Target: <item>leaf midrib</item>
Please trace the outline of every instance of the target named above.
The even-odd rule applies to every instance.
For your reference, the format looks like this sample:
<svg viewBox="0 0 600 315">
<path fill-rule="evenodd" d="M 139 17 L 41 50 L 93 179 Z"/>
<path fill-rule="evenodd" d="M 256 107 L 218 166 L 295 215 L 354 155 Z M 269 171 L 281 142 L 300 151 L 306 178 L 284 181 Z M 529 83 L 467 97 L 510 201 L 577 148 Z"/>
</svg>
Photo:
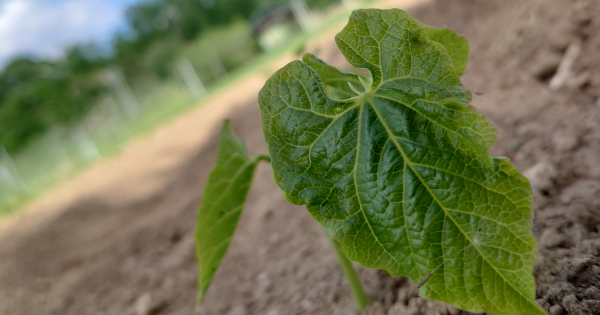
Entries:
<svg viewBox="0 0 600 315">
<path fill-rule="evenodd" d="M 411 161 L 409 160 L 404 151 L 400 145 L 397 141 L 395 136 L 392 132 L 374 103 L 368 104 L 371 106 L 384 127 L 390 138 L 392 140 L 403 157 L 405 164 L 409 166 L 435 201 L 441 207 L 444 212 L 446 217 L 449 217 L 456 226 L 464 236 L 477 251 L 482 259 L 484 259 L 488 265 L 490 265 L 496 272 L 504 281 L 506 283 L 525 298 L 529 302 L 531 303 L 530 299 L 522 292 L 509 281 L 505 278 L 503 274 L 499 272 L 497 268 L 492 264 L 476 245 L 474 241 L 469 236 L 447 211 L 448 210 L 434 194 L 413 166 Z M 373 235 L 377 240 L 377 237 L 374 233 Z"/>
<path fill-rule="evenodd" d="M 231 189 L 234 181 L 245 171 L 248 166 L 253 164 L 257 162 L 257 158 L 251 159 L 248 158 L 238 152 L 237 152 L 231 156 L 231 157 L 225 164 L 229 163 L 240 157 L 246 160 L 242 165 L 234 174 L 228 182 L 224 190 L 223 189 L 219 198 L 215 200 L 207 206 L 211 206 L 219 204 Z"/>
<path fill-rule="evenodd" d="M 357 168 L 359 163 L 360 147 L 361 132 L 362 124 L 362 118 L 364 110 L 364 106 L 367 104 L 365 103 L 359 105 L 358 129 L 357 142 L 357 151 L 353 173 L 354 184 L 355 188 L 356 197 L 358 202 L 360 211 L 363 216 L 365 220 L 365 223 L 369 228 L 374 238 L 384 251 L 386 253 L 399 264 L 401 263 L 396 260 L 392 254 L 386 249 L 378 238 L 373 229 L 367 217 L 360 199 L 360 195 L 358 190 L 357 173 Z M 412 246 L 411 248 L 411 256 L 412 254 Z"/>
<path fill-rule="evenodd" d="M 447 210 L 426 184 L 414 167 L 411 162 L 407 157 L 404 151 L 399 144 L 395 135 L 391 131 L 389 127 L 376 106 L 371 99 L 369 103 L 373 109 L 379 119 L 386 130 L 390 139 L 392 140 L 399 151 L 403 157 L 405 164 L 405 169 L 407 164 L 413 171 L 419 179 L 428 192 L 443 210 L 446 216 L 449 216 L 453 222 L 469 242 L 473 245 L 474 241 L 464 232 L 461 226 L 457 224 L 453 217 L 448 214 Z M 381 42 L 376 39 L 371 32 L 370 26 L 367 22 L 367 28 L 371 37 L 378 45 L 379 55 L 378 53 L 379 61 L 379 65 L 375 65 L 379 70 L 380 73 L 383 77 L 383 72 L 381 58 Z M 498 271 L 483 255 L 476 246 L 475 247 L 479 253 L 494 270 L 506 281 L 503 275 L 498 272 Z M 419 112 L 420 115 L 424 117 L 430 121 L 447 130 L 447 128 L 432 120 L 427 117 Z M 380 81 L 375 91 L 378 91 L 381 86 L 383 85 L 385 80 L 380 80 Z M 408 40 L 409 50 L 412 59 L 412 56 L 411 42 Z M 411 64 L 411 68 L 407 77 L 412 78 L 412 61 Z M 412 106 L 416 100 L 408 107 L 414 110 Z M 346 44 L 353 49 L 345 40 L 343 40 Z M 377 237 L 373 232 L 373 235 L 378 241 L 381 244 L 377 238 Z M 388 27 L 391 26 L 385 20 Z M 401 78 L 394 78 L 391 80 L 396 80 Z M 404 181 L 406 177 L 406 173 L 404 173 Z M 361 55 L 359 53 L 355 51 L 357 55 Z M 357 153 L 357 162 L 358 160 L 358 151 Z M 408 230 L 407 235 L 408 237 Z"/>
</svg>

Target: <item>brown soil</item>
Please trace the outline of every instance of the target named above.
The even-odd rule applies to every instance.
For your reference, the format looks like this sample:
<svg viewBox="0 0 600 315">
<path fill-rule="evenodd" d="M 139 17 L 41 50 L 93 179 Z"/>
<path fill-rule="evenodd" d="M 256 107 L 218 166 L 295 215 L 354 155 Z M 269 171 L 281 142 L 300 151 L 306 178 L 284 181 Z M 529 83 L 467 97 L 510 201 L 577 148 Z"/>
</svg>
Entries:
<svg viewBox="0 0 600 315">
<path fill-rule="evenodd" d="M 266 152 L 255 95 L 265 79 L 279 64 L 245 81 L 238 88 L 210 101 L 208 105 L 187 115 L 165 131 L 159 131 L 131 147 L 113 161 L 105 162 L 53 193 L 64 197 L 60 203 L 38 202 L 23 217 L 3 224 L 0 235 L 0 314 L 265 314 L 357 314 L 357 310 L 326 234 L 302 207 L 289 205 L 275 185 L 268 165 L 260 168 L 232 245 L 200 308 L 194 309 L 197 273 L 192 236 L 196 211 L 207 175 L 214 162 L 216 145 L 214 131 L 221 117 L 230 116 L 236 133 L 246 140 L 252 154 Z M 600 3 L 596 0 L 540 0 L 518 1 L 496 0 L 439 0 L 408 11 L 426 24 L 449 27 L 467 36 L 471 44 L 471 60 L 462 82 L 475 93 L 473 104 L 489 115 L 498 126 L 500 137 L 492 149 L 494 155 L 508 156 L 530 178 L 535 190 L 534 233 L 539 242 L 539 255 L 535 271 L 538 302 L 552 314 L 600 314 Z M 359 273 L 374 304 L 365 313 L 374 315 L 415 314 L 458 314 L 462 312 L 418 297 L 414 284 L 402 278 L 392 278 L 375 270 L 359 268 Z M 581 48 L 564 85 L 555 92 L 547 88 L 569 46 L 579 44 Z M 310 49 L 337 66 L 344 63 L 331 40 Z M 101 180 L 106 173 L 121 175 Z"/>
</svg>

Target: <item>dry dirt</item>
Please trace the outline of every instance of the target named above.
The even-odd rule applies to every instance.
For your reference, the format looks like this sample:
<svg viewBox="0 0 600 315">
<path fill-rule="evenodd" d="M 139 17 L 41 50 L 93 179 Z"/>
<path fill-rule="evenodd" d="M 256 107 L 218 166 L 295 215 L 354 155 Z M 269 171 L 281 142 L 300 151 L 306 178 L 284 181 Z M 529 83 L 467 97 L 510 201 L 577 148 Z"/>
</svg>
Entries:
<svg viewBox="0 0 600 315">
<path fill-rule="evenodd" d="M 193 233 L 195 214 L 207 175 L 214 162 L 216 128 L 221 117 L 229 116 L 236 132 L 246 141 L 251 154 L 266 152 L 255 95 L 267 76 L 281 64 L 255 74 L 230 91 L 173 123 L 168 131 L 162 130 L 131 146 L 118 157 L 94 168 L 51 194 L 60 197 L 61 202 L 37 201 L 20 217 L 3 220 L 0 231 L 0 314 L 230 314 L 358 314 L 326 234 L 303 208 L 286 203 L 266 164 L 260 168 L 232 245 L 200 308 L 194 308 L 197 270 L 194 256 Z M 600 314 L 600 2 L 596 0 L 437 0 L 408 11 L 426 24 L 449 27 L 467 36 L 471 44 L 470 62 L 462 82 L 475 94 L 473 104 L 486 113 L 498 126 L 500 136 L 491 153 L 508 157 L 530 178 L 535 190 L 534 233 L 539 242 L 539 256 L 535 271 L 538 302 L 552 314 Z M 359 274 L 374 303 L 365 313 L 375 315 L 458 314 L 462 312 L 416 296 L 415 285 L 402 278 L 392 278 L 375 270 L 359 268 Z M 331 40 L 307 48 L 337 66 L 345 63 Z M 576 56 L 571 67 L 559 67 L 565 78 L 563 86 L 553 91 L 548 86 L 564 58 L 568 54 Z"/>
</svg>

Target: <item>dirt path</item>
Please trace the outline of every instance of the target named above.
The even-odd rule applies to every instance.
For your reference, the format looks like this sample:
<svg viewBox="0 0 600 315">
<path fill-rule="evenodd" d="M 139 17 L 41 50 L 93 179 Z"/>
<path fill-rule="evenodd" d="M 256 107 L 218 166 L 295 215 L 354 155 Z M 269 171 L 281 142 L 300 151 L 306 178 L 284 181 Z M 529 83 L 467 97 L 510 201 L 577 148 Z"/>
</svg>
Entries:
<svg viewBox="0 0 600 315">
<path fill-rule="evenodd" d="M 216 146 L 215 131 L 223 118 L 230 117 L 236 133 L 245 140 L 251 154 L 266 152 L 256 96 L 267 77 L 293 57 L 287 56 L 240 82 L 236 88 L 216 96 L 201 106 L 128 147 L 115 158 L 99 164 L 31 205 L 21 216 L 0 222 L 0 314 L 136 314 L 136 308 L 146 309 L 146 314 L 353 314 L 357 311 L 325 233 L 302 207 L 290 206 L 276 187 L 268 167 L 260 167 L 236 237 L 200 309 L 194 310 L 197 273 L 192 235 L 204 181 L 213 164 Z M 446 26 L 466 35 L 471 44 L 471 60 L 463 81 L 475 95 L 473 104 L 490 116 L 498 126 L 500 138 L 493 148 L 493 154 L 508 156 L 532 180 L 536 193 L 534 232 L 540 243 L 538 263 L 535 270 L 539 302 L 554 314 L 598 314 L 600 309 L 600 134 L 600 1 L 538 0 L 521 1 L 483 0 L 441 0 L 409 11 L 426 24 Z M 368 314 L 455 314 L 459 311 L 417 297 L 414 286 L 403 279 L 392 279 L 377 271 L 361 268 L 360 275 L 375 304 Z M 580 49 L 562 87 L 553 92 L 548 86 L 569 46 Z M 345 64 L 330 37 L 306 46 L 327 61 L 337 65 Z"/>
</svg>

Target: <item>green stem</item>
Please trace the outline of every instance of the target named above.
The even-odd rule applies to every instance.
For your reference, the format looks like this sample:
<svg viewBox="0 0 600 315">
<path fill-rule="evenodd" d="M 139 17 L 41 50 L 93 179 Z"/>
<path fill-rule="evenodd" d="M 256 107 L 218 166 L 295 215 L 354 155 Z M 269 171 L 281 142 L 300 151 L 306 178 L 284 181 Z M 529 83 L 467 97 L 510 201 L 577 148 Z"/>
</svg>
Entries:
<svg viewBox="0 0 600 315">
<path fill-rule="evenodd" d="M 369 297 L 366 295 L 356 272 L 352 265 L 351 261 L 347 258 L 343 252 L 341 244 L 337 240 L 331 239 L 333 245 L 339 260 L 341 266 L 352 291 L 356 301 L 361 311 L 363 311 L 367 306 L 371 304 Z"/>
<path fill-rule="evenodd" d="M 270 157 L 268 154 L 262 154 L 255 157 L 255 158 L 260 161 L 261 160 L 265 161 L 269 163 L 271 162 Z"/>
</svg>

